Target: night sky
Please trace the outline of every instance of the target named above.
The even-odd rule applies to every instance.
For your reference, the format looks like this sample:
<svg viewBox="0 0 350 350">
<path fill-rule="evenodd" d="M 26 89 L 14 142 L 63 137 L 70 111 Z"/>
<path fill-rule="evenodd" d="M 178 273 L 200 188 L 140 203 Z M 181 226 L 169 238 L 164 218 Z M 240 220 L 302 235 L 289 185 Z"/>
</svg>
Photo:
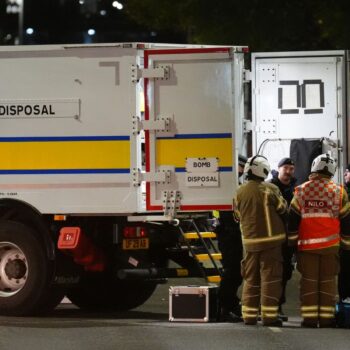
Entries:
<svg viewBox="0 0 350 350">
<path fill-rule="evenodd" d="M 116 6 L 121 7 L 125 1 L 118 1 L 113 4 L 113 0 L 24 0 L 23 44 L 38 44 L 118 42 L 142 41 L 147 42 L 184 42 L 184 36 L 174 34 L 170 31 L 157 31 L 138 25 L 126 14 L 125 7 L 119 10 Z M 8 13 L 8 6 L 16 0 L 0 0 L 0 45 L 11 45 L 18 42 L 18 33 L 19 27 L 17 14 Z"/>
</svg>

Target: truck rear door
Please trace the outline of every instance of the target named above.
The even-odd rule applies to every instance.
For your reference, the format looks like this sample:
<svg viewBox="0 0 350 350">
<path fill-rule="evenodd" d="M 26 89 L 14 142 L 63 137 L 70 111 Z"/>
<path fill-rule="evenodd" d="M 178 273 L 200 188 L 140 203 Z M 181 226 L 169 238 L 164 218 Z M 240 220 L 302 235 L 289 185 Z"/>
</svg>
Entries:
<svg viewBox="0 0 350 350">
<path fill-rule="evenodd" d="M 345 93 L 345 51 L 329 51 L 327 52 L 298 52 L 276 53 L 260 53 L 252 55 L 252 97 L 253 107 L 252 111 L 253 127 L 253 151 L 265 155 L 270 162 L 273 168 L 277 167 L 278 161 L 282 158 L 290 155 L 290 147 L 293 140 L 317 141 L 322 139 L 322 152 L 329 152 L 338 160 L 338 172 L 335 178 L 340 182 L 342 175 L 342 170 L 345 159 L 345 122 L 346 118 Z M 302 163 L 298 164 L 298 159 L 294 159 L 299 167 L 305 166 L 309 167 L 309 164 Z"/>
<path fill-rule="evenodd" d="M 235 124 L 235 113 L 239 113 L 242 106 L 242 96 L 233 95 L 235 84 L 242 84 L 241 80 L 243 65 L 243 54 L 233 53 L 233 48 L 194 48 L 149 50 L 145 51 L 144 62 L 145 69 L 153 70 L 166 69 L 166 77 L 161 79 L 146 78 L 144 82 L 145 98 L 145 126 L 145 145 L 146 173 L 148 177 L 146 184 L 146 211 L 163 211 L 172 200 L 177 201 L 177 210 L 183 211 L 220 210 L 231 210 L 233 194 L 237 184 Z M 158 123 L 158 127 L 152 126 L 153 122 Z"/>
</svg>

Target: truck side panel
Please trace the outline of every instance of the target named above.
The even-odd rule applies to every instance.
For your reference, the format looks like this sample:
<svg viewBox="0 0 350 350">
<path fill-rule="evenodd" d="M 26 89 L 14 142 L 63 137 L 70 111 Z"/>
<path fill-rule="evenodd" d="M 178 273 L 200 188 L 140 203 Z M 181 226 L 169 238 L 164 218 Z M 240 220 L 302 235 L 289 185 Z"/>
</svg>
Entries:
<svg viewBox="0 0 350 350">
<path fill-rule="evenodd" d="M 0 86 L 0 151 L 2 155 L 0 166 L 0 197 L 9 197 L 21 200 L 29 203 L 43 213 L 127 213 L 137 211 L 138 189 L 130 186 L 130 169 L 137 166 L 136 155 L 137 151 L 135 143 L 131 140 L 132 118 L 137 113 L 136 92 L 136 84 L 131 82 L 131 66 L 136 65 L 137 53 L 135 49 L 80 47 L 82 48 L 65 48 L 52 46 L 48 48 L 18 51 L 4 50 L 0 51 L 0 78 L 3 83 Z"/>
</svg>

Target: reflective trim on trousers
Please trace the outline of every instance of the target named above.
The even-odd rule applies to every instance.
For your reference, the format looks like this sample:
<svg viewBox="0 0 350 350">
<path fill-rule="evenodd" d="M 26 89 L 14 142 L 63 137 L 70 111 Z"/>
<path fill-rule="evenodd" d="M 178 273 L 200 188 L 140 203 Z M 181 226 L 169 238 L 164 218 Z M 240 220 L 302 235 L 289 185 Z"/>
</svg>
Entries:
<svg viewBox="0 0 350 350">
<path fill-rule="evenodd" d="M 276 318 L 278 315 L 278 306 L 261 306 L 261 314 L 262 318 Z"/>
<path fill-rule="evenodd" d="M 319 316 L 321 318 L 327 318 L 325 319 L 333 318 L 335 317 L 334 313 L 320 313 Z"/>
<path fill-rule="evenodd" d="M 301 306 L 301 310 L 304 311 L 318 311 L 319 307 L 318 305 L 310 305 L 308 306 Z"/>
<path fill-rule="evenodd" d="M 335 316 L 335 307 L 333 306 L 320 306 L 320 312 L 319 317 L 325 319 L 333 319 Z"/>
<path fill-rule="evenodd" d="M 301 316 L 304 318 L 317 318 L 319 317 L 319 313 L 317 312 L 301 312 Z"/>
<path fill-rule="evenodd" d="M 244 305 L 242 305 L 242 311 L 246 311 L 250 312 L 248 311 L 254 312 L 258 312 L 259 310 L 259 308 L 246 306 Z"/>
<path fill-rule="evenodd" d="M 328 312 L 326 311 L 331 312 L 335 312 L 335 307 L 331 306 L 320 306 L 320 311 L 324 311 Z"/>
<path fill-rule="evenodd" d="M 252 318 L 256 319 L 258 315 L 259 309 L 259 308 L 242 305 L 242 315 L 244 319 L 248 318 Z"/>
<path fill-rule="evenodd" d="M 278 306 L 261 306 L 261 310 L 264 311 L 278 311 Z"/>
<path fill-rule="evenodd" d="M 243 319 L 252 318 L 256 319 L 258 315 L 258 313 L 252 313 L 242 312 L 242 315 Z"/>
<path fill-rule="evenodd" d="M 278 314 L 278 312 L 274 313 L 270 313 L 262 312 L 261 314 L 262 318 L 277 318 Z"/>
</svg>

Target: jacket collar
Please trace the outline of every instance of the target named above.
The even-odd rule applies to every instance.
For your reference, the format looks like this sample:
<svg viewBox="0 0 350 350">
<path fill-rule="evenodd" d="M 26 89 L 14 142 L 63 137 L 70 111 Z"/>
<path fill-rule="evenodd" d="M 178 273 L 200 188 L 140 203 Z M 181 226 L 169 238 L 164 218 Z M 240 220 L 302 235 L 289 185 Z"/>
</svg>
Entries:
<svg viewBox="0 0 350 350">
<path fill-rule="evenodd" d="M 311 181 L 316 180 L 320 180 L 322 179 L 331 181 L 331 177 L 327 175 L 318 173 L 311 173 L 309 176 L 309 180 Z"/>
</svg>

